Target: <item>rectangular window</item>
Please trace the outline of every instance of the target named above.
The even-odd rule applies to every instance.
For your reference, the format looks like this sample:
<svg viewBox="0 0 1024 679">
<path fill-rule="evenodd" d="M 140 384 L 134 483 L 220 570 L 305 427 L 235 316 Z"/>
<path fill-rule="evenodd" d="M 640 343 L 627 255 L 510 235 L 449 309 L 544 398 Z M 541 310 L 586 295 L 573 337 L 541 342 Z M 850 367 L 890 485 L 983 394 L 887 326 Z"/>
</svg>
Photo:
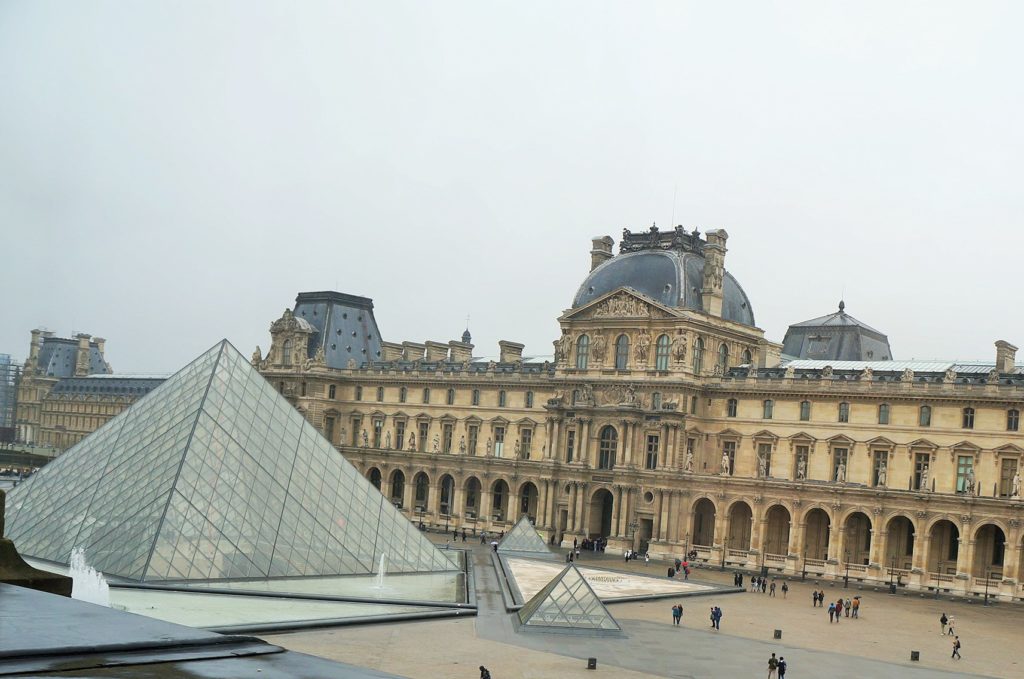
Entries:
<svg viewBox="0 0 1024 679">
<path fill-rule="evenodd" d="M 732 441 L 725 441 L 723 444 L 723 454 L 728 460 L 728 475 L 733 475 L 735 468 L 736 442 Z"/>
<path fill-rule="evenodd" d="M 302 382 L 300 386 L 300 395 L 304 398 L 307 394 L 307 384 L 306 382 Z"/>
<path fill-rule="evenodd" d="M 524 429 L 520 431 L 520 459 L 529 459 L 530 457 L 532 446 L 532 441 L 533 429 Z"/>
<path fill-rule="evenodd" d="M 888 451 L 874 451 L 873 456 L 873 463 L 872 486 L 884 486 L 888 484 L 888 468 Z M 885 481 L 883 484 L 883 476 L 886 476 Z"/>
<path fill-rule="evenodd" d="M 919 412 L 919 426 L 926 427 L 930 426 L 931 422 L 931 410 L 930 406 L 921 406 Z"/>
<path fill-rule="evenodd" d="M 325 438 L 333 444 L 335 443 L 335 437 L 334 439 L 335 429 L 335 417 L 325 417 L 324 424 L 324 434 Z"/>
<path fill-rule="evenodd" d="M 734 418 L 737 416 L 737 399 L 729 399 L 727 402 L 727 417 Z"/>
<path fill-rule="evenodd" d="M 398 421 L 395 423 L 396 439 L 396 450 L 404 450 L 404 438 L 406 425 L 405 421 Z"/>
<path fill-rule="evenodd" d="M 767 478 L 771 476 L 771 466 L 772 444 L 768 443 L 758 443 L 758 477 Z"/>
<path fill-rule="evenodd" d="M 962 427 L 966 429 L 973 429 L 974 426 L 975 412 L 973 408 L 963 408 Z"/>
<path fill-rule="evenodd" d="M 838 416 L 838 421 L 841 423 L 845 423 L 849 422 L 850 405 L 846 402 L 839 403 Z"/>
<path fill-rule="evenodd" d="M 356 386 L 355 389 L 355 400 L 360 401 L 362 400 L 362 387 L 360 386 Z"/>
<path fill-rule="evenodd" d="M 531 391 L 527 391 L 525 397 L 525 408 L 533 408 L 534 404 L 534 393 Z"/>
<path fill-rule="evenodd" d="M 506 391 L 500 389 L 498 396 L 498 407 L 505 407 L 507 402 L 507 396 Z"/>
<path fill-rule="evenodd" d="M 448 389 L 446 396 L 446 404 L 450 406 L 450 405 L 454 405 L 455 401 L 455 389 Z"/>
<path fill-rule="evenodd" d="M 809 458 L 809 446 L 805 445 L 796 446 L 794 478 L 799 480 L 807 478 Z"/>
<path fill-rule="evenodd" d="M 914 481 L 913 485 L 914 489 L 922 490 L 922 482 L 924 473 L 928 468 L 930 463 L 930 453 L 916 453 L 914 457 L 915 462 L 914 469 Z M 924 491 L 930 489 L 930 483 L 929 488 L 923 489 Z"/>
<path fill-rule="evenodd" d="M 377 390 L 377 401 L 381 403 L 384 399 L 384 388 L 382 387 L 378 387 Z"/>
<path fill-rule="evenodd" d="M 848 469 L 847 465 L 848 457 L 848 449 L 844 448 L 834 448 L 832 452 L 832 481 L 846 481 L 848 477 Z"/>
<path fill-rule="evenodd" d="M 698 408 L 698 397 L 694 395 L 691 398 L 691 403 L 690 414 L 696 415 Z"/>
<path fill-rule="evenodd" d="M 475 406 L 479 406 L 480 402 L 480 392 L 477 388 L 472 391 L 472 396 L 471 405 Z"/>
<path fill-rule="evenodd" d="M 381 444 L 383 427 L 383 419 L 373 419 L 373 448 L 377 449 L 381 448 Z"/>
<path fill-rule="evenodd" d="M 811 406 L 810 402 L 805 400 L 801 402 L 800 407 L 800 421 L 810 421 L 810 412 Z"/>
<path fill-rule="evenodd" d="M 472 456 L 476 456 L 477 452 L 478 437 L 479 431 L 479 425 L 473 424 L 468 426 L 468 454 Z"/>
<path fill-rule="evenodd" d="M 1015 458 L 1005 458 L 1001 460 L 1000 472 L 999 493 L 1000 497 L 1011 497 L 1013 489 L 1013 479 L 1017 472 L 1018 466 L 1018 460 Z"/>
<path fill-rule="evenodd" d="M 447 453 L 451 453 L 452 447 L 452 442 L 454 425 L 451 423 L 444 423 L 442 427 L 442 452 Z"/>
<path fill-rule="evenodd" d="M 576 436 L 576 431 L 573 429 L 569 429 L 566 434 L 566 462 L 572 463 L 574 459 Z"/>
<path fill-rule="evenodd" d="M 428 441 L 427 441 L 429 430 L 429 422 L 419 422 L 418 427 L 419 431 L 417 444 L 419 452 L 424 452 L 428 450 Z"/>
<path fill-rule="evenodd" d="M 763 401 L 763 419 L 773 419 L 773 409 L 774 405 L 773 400 L 768 399 Z"/>
<path fill-rule="evenodd" d="M 1019 431 L 1019 410 L 1012 409 L 1007 411 L 1007 431 Z"/>
<path fill-rule="evenodd" d="M 351 445 L 356 446 L 360 445 L 360 433 L 362 425 L 361 418 L 356 417 L 352 419 Z"/>
<path fill-rule="evenodd" d="M 658 465 L 658 459 L 660 448 L 660 437 L 656 434 L 648 434 L 646 438 L 646 453 L 645 468 L 650 470 L 657 469 Z"/>
<path fill-rule="evenodd" d="M 957 468 L 956 493 L 965 493 L 971 491 L 969 480 L 973 475 L 974 455 L 959 455 L 957 458 Z"/>
<path fill-rule="evenodd" d="M 425 405 L 430 403 L 430 388 L 423 388 L 422 401 Z"/>
<path fill-rule="evenodd" d="M 334 400 L 336 399 L 336 385 L 331 384 L 333 385 L 329 385 L 328 391 L 328 395 L 329 399 Z"/>
<path fill-rule="evenodd" d="M 494 426 L 494 453 L 495 457 L 502 457 L 505 435 L 505 428 L 502 426 Z"/>
<path fill-rule="evenodd" d="M 885 425 L 889 424 L 890 412 L 890 406 L 887 404 L 880 404 L 878 408 L 878 424 Z"/>
</svg>

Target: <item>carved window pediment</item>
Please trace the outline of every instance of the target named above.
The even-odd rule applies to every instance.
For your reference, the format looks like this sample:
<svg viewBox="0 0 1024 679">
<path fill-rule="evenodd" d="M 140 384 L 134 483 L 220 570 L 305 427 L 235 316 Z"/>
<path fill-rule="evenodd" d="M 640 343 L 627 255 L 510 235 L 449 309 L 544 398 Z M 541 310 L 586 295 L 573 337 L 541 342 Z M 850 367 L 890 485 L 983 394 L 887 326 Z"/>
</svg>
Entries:
<svg viewBox="0 0 1024 679">
<path fill-rule="evenodd" d="M 623 287 L 609 293 L 585 306 L 571 312 L 565 316 L 563 320 L 577 320 L 613 318 L 632 318 L 665 319 L 679 316 L 673 310 L 631 289 Z"/>
</svg>

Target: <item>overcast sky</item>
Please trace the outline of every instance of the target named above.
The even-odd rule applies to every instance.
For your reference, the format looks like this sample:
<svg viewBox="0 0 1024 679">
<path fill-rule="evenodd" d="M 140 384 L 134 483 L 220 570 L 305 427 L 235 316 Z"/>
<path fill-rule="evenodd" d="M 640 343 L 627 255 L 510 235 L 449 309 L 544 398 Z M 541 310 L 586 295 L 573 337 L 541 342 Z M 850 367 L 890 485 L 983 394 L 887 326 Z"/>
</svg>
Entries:
<svg viewBox="0 0 1024 679">
<path fill-rule="evenodd" d="M 749 3 L 451 2 L 62 2 L 0 1 L 0 254 L 0 351 L 24 359 L 32 327 L 104 336 L 116 372 L 172 372 L 224 336 L 247 354 L 269 344 L 268 326 L 301 291 L 329 289 L 372 297 L 383 338 L 391 341 L 456 339 L 469 316 L 477 354 L 495 354 L 499 338 L 525 342 L 527 354 L 550 354 L 559 316 L 588 272 L 591 237 L 657 225 L 726 229 L 730 235 L 726 267 L 746 288 L 759 326 L 780 343 L 788 324 L 832 312 L 843 294 L 850 314 L 888 334 L 896 358 L 994 358 L 994 340 L 1024 343 L 1020 271 L 1024 122 L 1024 5 L 1010 2 Z"/>
</svg>

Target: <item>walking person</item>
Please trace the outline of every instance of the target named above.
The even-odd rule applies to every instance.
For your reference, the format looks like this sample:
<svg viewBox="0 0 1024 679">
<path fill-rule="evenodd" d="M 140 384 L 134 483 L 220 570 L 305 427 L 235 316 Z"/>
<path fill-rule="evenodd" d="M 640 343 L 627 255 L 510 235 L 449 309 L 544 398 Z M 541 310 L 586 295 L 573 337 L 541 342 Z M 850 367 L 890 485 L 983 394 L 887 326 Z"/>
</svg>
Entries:
<svg viewBox="0 0 1024 679">
<path fill-rule="evenodd" d="M 813 591 L 812 592 L 812 607 L 817 607 L 818 603 L 818 594 L 816 590 L 815 590 Z"/>
<path fill-rule="evenodd" d="M 954 632 L 955 622 L 955 616 L 950 615 L 948 619 L 948 629 L 947 634 L 955 636 L 955 630 Z"/>
<path fill-rule="evenodd" d="M 769 596 L 774 597 L 776 596 L 776 584 L 774 580 L 773 580 L 770 585 L 770 591 Z"/>
<path fill-rule="evenodd" d="M 761 593 L 763 594 L 766 592 L 767 588 L 767 578 L 762 577 L 760 580 Z"/>
<path fill-rule="evenodd" d="M 722 616 L 723 618 L 723 613 L 720 607 L 716 606 L 714 608 L 714 625 L 716 630 L 720 630 L 720 623 Z"/>
<path fill-rule="evenodd" d="M 859 618 L 860 596 L 854 596 L 852 603 L 852 615 L 851 617 L 855 618 Z"/>
<path fill-rule="evenodd" d="M 948 619 L 944 611 L 940 618 L 941 631 L 940 634 L 945 635 L 948 622 Z"/>
<path fill-rule="evenodd" d="M 780 656 L 779 660 L 778 669 L 778 679 L 784 679 L 787 668 L 787 664 L 784 658 Z"/>
<path fill-rule="evenodd" d="M 831 624 L 834 620 L 836 611 L 835 604 L 830 602 L 830 605 L 828 609 L 829 619 Z"/>
<path fill-rule="evenodd" d="M 772 653 L 768 661 L 768 679 L 777 679 L 778 660 L 775 653 Z"/>
<path fill-rule="evenodd" d="M 960 641 L 958 636 L 955 636 L 952 649 L 952 653 L 951 658 L 961 659 L 960 651 L 961 645 Z"/>
<path fill-rule="evenodd" d="M 788 583 L 784 582 L 783 583 L 781 589 L 783 594 L 783 598 L 786 599 L 789 590 Z"/>
<path fill-rule="evenodd" d="M 840 618 L 842 615 L 843 605 L 843 601 L 841 597 L 836 603 L 836 622 L 838 623 Z"/>
<path fill-rule="evenodd" d="M 852 604 L 851 599 L 847 597 L 844 603 L 844 608 L 846 617 L 850 617 L 851 610 L 852 608 Z"/>
<path fill-rule="evenodd" d="M 480 675 L 479 679 L 491 679 L 491 675 L 489 671 L 483 665 L 479 666 Z"/>
</svg>

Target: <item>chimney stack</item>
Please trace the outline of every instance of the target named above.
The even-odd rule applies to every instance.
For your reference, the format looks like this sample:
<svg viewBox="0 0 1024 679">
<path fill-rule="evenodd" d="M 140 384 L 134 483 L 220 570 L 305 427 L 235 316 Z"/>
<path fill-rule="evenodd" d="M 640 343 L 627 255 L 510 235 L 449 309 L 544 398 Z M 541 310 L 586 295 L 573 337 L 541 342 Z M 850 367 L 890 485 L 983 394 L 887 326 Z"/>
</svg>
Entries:
<svg viewBox="0 0 1024 679">
<path fill-rule="evenodd" d="M 612 248 L 614 244 L 614 240 L 608 235 L 603 237 L 597 237 L 592 239 L 591 261 L 591 272 L 604 262 L 613 257 Z"/>
<path fill-rule="evenodd" d="M 995 341 L 996 351 L 996 370 L 1001 374 L 1005 374 L 1012 373 L 1015 369 L 1015 354 L 1019 348 L 1003 340 Z"/>
<path fill-rule="evenodd" d="M 90 342 L 91 336 L 85 333 L 81 333 L 75 336 L 78 341 L 77 354 L 75 370 L 75 376 L 85 376 L 89 374 L 90 362 Z"/>
<path fill-rule="evenodd" d="M 702 298 L 702 305 L 704 312 L 716 317 L 721 317 L 723 301 L 724 258 L 727 251 L 726 244 L 728 237 L 727 231 L 719 229 L 706 232 L 705 236 L 707 241 L 703 249 L 704 259 Z"/>
<path fill-rule="evenodd" d="M 514 363 L 522 361 L 522 353 L 525 346 L 524 344 L 504 340 L 499 341 L 499 361 L 502 363 Z"/>
</svg>

